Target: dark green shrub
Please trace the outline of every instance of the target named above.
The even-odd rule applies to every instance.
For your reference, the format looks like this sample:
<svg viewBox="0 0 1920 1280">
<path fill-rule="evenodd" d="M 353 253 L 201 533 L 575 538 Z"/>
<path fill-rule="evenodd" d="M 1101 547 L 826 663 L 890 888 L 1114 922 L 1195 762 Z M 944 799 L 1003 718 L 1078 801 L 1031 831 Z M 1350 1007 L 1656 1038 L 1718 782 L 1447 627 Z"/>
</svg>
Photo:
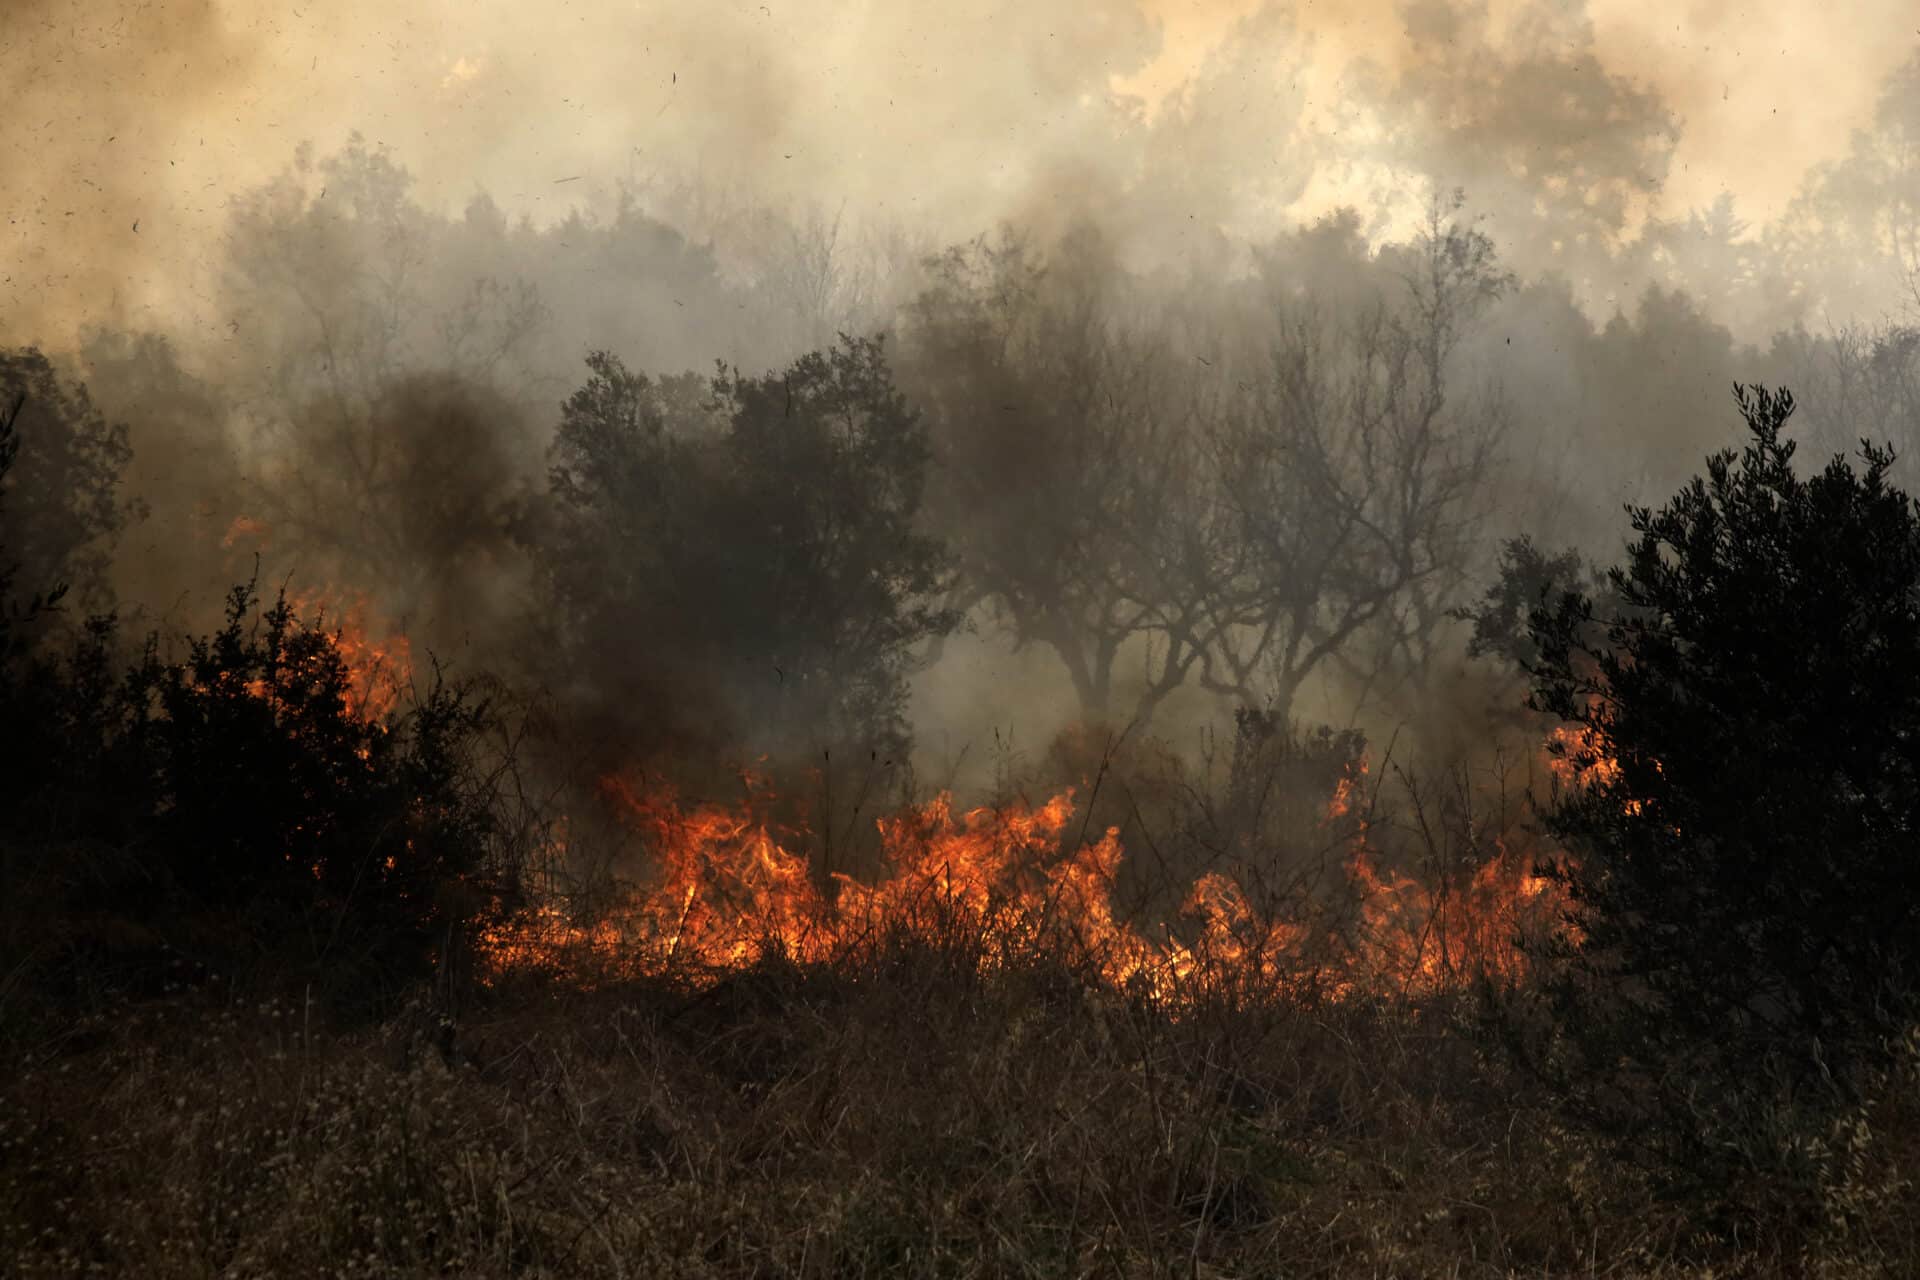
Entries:
<svg viewBox="0 0 1920 1280">
<path fill-rule="evenodd" d="M 1794 406 L 1789 393 L 1735 388 L 1752 439 L 1741 452 L 1725 451 L 1661 510 L 1629 509 L 1636 539 L 1606 581 L 1615 601 L 1600 609 L 1583 592 L 1569 591 L 1532 614 L 1534 705 L 1575 727 L 1561 747 L 1582 781 L 1558 794 L 1545 819 L 1572 854 L 1560 867 L 1581 945 L 1561 947 L 1570 963 L 1568 1032 L 1587 1049 L 1584 1068 L 1617 1084 L 1630 1066 L 1638 1098 L 1661 1098 L 1695 1118 L 1718 1111 L 1728 1085 L 1738 1094 L 1762 1080 L 1794 1090 L 1840 1088 L 1915 1016 L 1920 964 L 1920 508 L 1887 480 L 1892 451 L 1863 443 L 1859 470 L 1838 456 L 1814 476 L 1798 475 L 1784 430 Z"/>
<path fill-rule="evenodd" d="M 477 753 L 493 713 L 474 688 L 441 681 L 377 714 L 369 713 L 334 631 L 297 615 L 283 598 L 261 611 L 252 585 L 232 590 L 223 627 L 172 652 L 154 635 L 129 659 L 111 614 L 74 629 L 44 626 L 61 602 L 58 587 L 23 602 L 12 599 L 11 562 L 0 551 L 0 757 L 0 950 L 8 973 L 39 972 L 69 1000 L 95 988 L 125 991 L 209 971 L 286 979 L 357 1001 L 381 998 L 458 953 L 466 920 L 510 890 L 495 856 L 496 833 Z M 14 411 L 0 421 L 0 481 L 15 458 Z"/>
</svg>

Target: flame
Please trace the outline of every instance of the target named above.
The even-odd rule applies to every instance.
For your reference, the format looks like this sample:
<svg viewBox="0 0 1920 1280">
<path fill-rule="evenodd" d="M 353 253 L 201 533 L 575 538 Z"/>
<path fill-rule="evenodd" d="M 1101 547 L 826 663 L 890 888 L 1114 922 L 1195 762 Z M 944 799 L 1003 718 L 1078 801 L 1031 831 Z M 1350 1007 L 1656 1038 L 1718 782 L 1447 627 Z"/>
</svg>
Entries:
<svg viewBox="0 0 1920 1280">
<path fill-rule="evenodd" d="M 1355 762 L 1352 767 L 1344 771 L 1336 784 L 1335 792 L 1328 805 L 1328 818 L 1331 823 L 1354 814 L 1358 790 L 1368 774 L 1367 762 L 1362 759 Z"/>
<path fill-rule="evenodd" d="M 670 787 L 639 788 L 619 776 L 603 780 L 603 789 L 654 856 L 650 881 L 589 922 L 578 923 L 555 901 L 486 928 L 478 947 L 493 978 L 534 971 L 588 986 L 604 978 L 676 976 L 702 983 L 778 956 L 806 964 L 859 964 L 902 942 L 941 950 L 986 973 L 1043 957 L 1066 960 L 1110 986 L 1176 1002 L 1230 982 L 1307 995 L 1426 995 L 1482 979 L 1513 983 L 1528 972 L 1519 938 L 1558 919 L 1561 887 L 1532 871 L 1531 860 L 1499 844 L 1481 866 L 1427 880 L 1383 868 L 1356 807 L 1364 766 L 1348 771 L 1328 805 L 1327 824 L 1351 835 L 1343 867 L 1347 895 L 1298 895 L 1278 902 L 1222 871 L 1195 880 L 1165 920 L 1143 922 L 1115 905 L 1124 854 L 1117 828 L 1087 839 L 1072 830 L 1076 806 L 1069 790 L 1036 807 L 1020 803 L 956 813 L 949 794 L 878 820 L 883 870 L 872 879 L 816 874 L 802 832 L 780 830 L 767 818 L 764 789 L 733 806 L 681 804 Z"/>
<path fill-rule="evenodd" d="M 271 544 L 271 527 L 267 522 L 247 515 L 239 515 L 232 520 L 220 542 L 222 548 L 231 549 L 243 541 L 253 542 L 258 549 L 263 550 Z"/>
<path fill-rule="evenodd" d="M 1565 786 L 1608 785 L 1620 776 L 1619 763 L 1601 732 L 1591 725 L 1568 724 L 1553 728 L 1549 738 L 1551 752 L 1548 757 L 1548 766 L 1557 780 Z"/>
<path fill-rule="evenodd" d="M 1512 982 L 1524 976 L 1528 964 L 1515 939 L 1536 935 L 1559 918 L 1563 891 L 1558 884 L 1534 871 L 1532 856 L 1516 855 L 1498 841 L 1493 856 L 1463 876 L 1424 881 L 1379 867 L 1368 849 L 1357 849 L 1347 864 L 1348 877 L 1360 896 L 1360 950 L 1371 957 L 1370 970 L 1380 978 L 1406 992 L 1432 992 L 1486 977 Z"/>
<path fill-rule="evenodd" d="M 326 631 L 348 672 L 350 682 L 345 704 L 350 715 L 368 721 L 381 719 L 398 705 L 412 682 L 411 644 L 405 634 L 390 625 L 373 625 L 373 614 L 366 593 L 328 586 L 289 593 L 285 599 L 297 619 Z M 267 521 L 244 513 L 233 518 L 221 539 L 220 546 L 229 550 L 250 542 L 256 552 L 270 547 L 274 531 Z M 266 693 L 256 682 L 253 692 L 260 697 Z"/>
<path fill-rule="evenodd" d="M 328 634 L 349 678 L 343 700 L 350 716 L 367 721 L 380 720 L 397 707 L 410 689 L 413 674 L 410 643 L 406 634 L 389 625 L 371 622 L 372 612 L 365 594 L 328 588 L 289 594 L 286 599 L 296 618 L 310 622 Z"/>
<path fill-rule="evenodd" d="M 1561 785 L 1571 787 L 1603 787 L 1612 785 L 1621 778 L 1622 769 L 1613 747 L 1602 731 L 1590 725 L 1563 725 L 1554 729 L 1549 739 L 1552 749 L 1548 759 L 1549 768 Z M 1629 798 L 1621 801 L 1622 811 L 1629 816 L 1638 816 L 1645 811 L 1645 800 Z M 1665 773 L 1662 763 L 1655 759 L 1651 764 L 1656 773 Z"/>
<path fill-rule="evenodd" d="M 320 679 L 326 654 L 338 658 L 346 677 L 341 697 L 343 710 L 351 717 L 371 724 L 381 721 L 410 694 L 412 675 L 411 646 L 406 634 L 388 625 L 371 625 L 365 595 L 325 589 L 288 594 L 285 599 L 296 626 L 321 632 L 327 642 L 323 651 L 300 663 L 289 661 L 277 678 L 294 682 Z M 272 702 L 277 695 L 267 677 L 254 677 L 245 684 L 246 691 L 254 697 Z M 222 670 L 220 679 L 231 679 L 231 673 Z"/>
</svg>

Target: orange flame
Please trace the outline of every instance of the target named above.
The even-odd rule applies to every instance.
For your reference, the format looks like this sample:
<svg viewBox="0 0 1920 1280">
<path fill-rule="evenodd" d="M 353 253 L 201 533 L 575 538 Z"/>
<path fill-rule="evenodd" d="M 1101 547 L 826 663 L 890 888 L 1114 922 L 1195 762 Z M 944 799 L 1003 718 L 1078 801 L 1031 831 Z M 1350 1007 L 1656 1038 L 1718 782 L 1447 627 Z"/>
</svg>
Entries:
<svg viewBox="0 0 1920 1280">
<path fill-rule="evenodd" d="M 1528 971 L 1519 936 L 1542 929 L 1559 913 L 1559 888 L 1501 845 L 1485 864 L 1432 884 L 1380 868 L 1361 820 L 1344 866 L 1352 907 L 1306 897 L 1271 903 L 1231 876 L 1215 871 L 1196 880 L 1169 919 L 1143 926 L 1115 906 L 1123 855 L 1117 828 L 1087 842 L 1068 835 L 1075 808 L 1070 790 L 1035 808 L 1020 804 L 956 814 L 947 794 L 878 821 L 884 872 L 870 882 L 845 875 L 817 876 L 793 834 L 776 835 L 753 796 L 740 806 L 682 806 L 665 787 L 638 793 L 623 779 L 609 778 L 602 786 L 646 841 L 658 867 L 650 882 L 591 924 L 574 924 L 551 903 L 486 930 L 478 947 L 494 977 L 531 970 L 587 985 L 601 977 L 680 975 L 700 982 L 778 955 L 809 964 L 859 963 L 900 940 L 953 952 L 985 972 L 1041 957 L 1065 958 L 1109 985 L 1175 1001 L 1230 980 L 1305 994 L 1430 994 L 1482 978 L 1511 983 Z M 1329 806 L 1329 823 L 1352 815 L 1361 771 L 1343 780 Z"/>
<path fill-rule="evenodd" d="M 1548 757 L 1549 768 L 1561 785 L 1571 787 L 1609 786 L 1619 780 L 1622 772 L 1618 759 L 1603 732 L 1589 725 L 1564 725 L 1554 728 L 1549 740 L 1555 749 Z M 1623 799 L 1621 808 L 1629 816 L 1638 816 L 1645 811 L 1645 801 L 1640 799 Z M 1665 772 L 1661 763 L 1656 760 L 1651 763 L 1656 772 Z"/>
<path fill-rule="evenodd" d="M 1356 849 L 1346 868 L 1360 899 L 1360 950 L 1371 958 L 1370 971 L 1407 992 L 1429 992 L 1488 977 L 1513 982 L 1526 974 L 1527 962 L 1515 939 L 1536 935 L 1559 915 L 1563 892 L 1556 883 L 1534 872 L 1531 857 L 1515 855 L 1498 843 L 1494 855 L 1465 876 L 1428 883 L 1378 867 L 1369 849 Z"/>
<path fill-rule="evenodd" d="M 410 642 L 404 633 L 387 626 L 376 629 L 368 623 L 369 609 L 364 595 L 315 590 L 288 594 L 285 599 L 296 627 L 320 631 L 328 641 L 323 652 L 339 659 L 346 678 L 341 698 L 343 710 L 351 717 L 368 723 L 382 721 L 411 691 L 412 669 Z M 309 662 L 283 667 L 281 679 L 319 679 L 324 669 L 317 664 L 325 659 L 315 656 Z M 265 677 L 249 679 L 245 688 L 252 697 L 269 700 L 276 696 Z M 336 596 L 347 600 L 342 606 Z"/>
<path fill-rule="evenodd" d="M 296 618 L 317 626 L 328 634 L 348 676 L 345 705 L 350 716 L 369 721 L 382 719 L 400 703 L 410 688 L 413 673 L 409 637 L 390 626 L 372 624 L 369 602 L 363 593 L 324 589 L 289 594 L 286 599 Z"/>
<path fill-rule="evenodd" d="M 1562 785 L 1606 785 L 1619 777 L 1620 767 L 1603 735 L 1593 727 L 1585 725 L 1561 725 L 1552 730 L 1549 741 L 1554 749 L 1548 757 L 1548 766 Z"/>
</svg>

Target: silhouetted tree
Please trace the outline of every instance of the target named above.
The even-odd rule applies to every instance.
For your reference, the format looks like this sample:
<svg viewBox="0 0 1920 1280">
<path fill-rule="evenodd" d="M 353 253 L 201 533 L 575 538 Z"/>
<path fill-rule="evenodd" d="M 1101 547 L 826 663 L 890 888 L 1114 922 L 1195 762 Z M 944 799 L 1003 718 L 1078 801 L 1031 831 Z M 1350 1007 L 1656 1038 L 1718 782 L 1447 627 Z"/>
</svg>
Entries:
<svg viewBox="0 0 1920 1280">
<path fill-rule="evenodd" d="M 953 624 L 936 601 L 945 584 L 944 550 L 918 526 L 928 451 L 921 419 L 896 390 L 879 339 L 844 338 L 830 350 L 803 357 L 783 372 L 752 376 L 724 368 L 708 382 L 688 376 L 653 382 L 604 352 L 589 358 L 590 380 L 566 402 L 554 442 L 548 527 L 534 534 L 554 601 L 558 644 L 595 700 L 611 699 L 641 722 L 717 714 L 761 749 L 811 752 L 843 743 L 892 753 L 904 746 L 904 681 L 913 647 Z"/>
<path fill-rule="evenodd" d="M 1875 439 L 1900 440 L 1913 438 L 1920 429 L 1920 329 L 1908 324 L 1886 323 L 1875 325 L 1853 324 L 1815 335 L 1800 327 L 1777 335 L 1768 354 L 1770 365 L 1802 391 L 1799 432 L 1809 445 L 1824 450 L 1841 450 L 1862 435 Z M 1914 460 L 1905 457 L 1896 461 L 1897 471 L 1910 471 Z"/>
<path fill-rule="evenodd" d="M 39 350 L 0 351 L 0 406 L 11 415 L 13 460 L 4 480 L 5 500 L 0 505 L 0 545 L 26 584 L 38 588 L 62 582 L 70 587 L 75 601 L 94 608 L 106 604 L 108 566 L 115 539 L 140 509 L 121 495 L 121 475 L 131 456 L 125 425 L 109 423 L 92 404 L 85 386 L 65 379 Z"/>
<path fill-rule="evenodd" d="M 1580 552 L 1571 548 L 1551 553 L 1536 545 L 1530 537 L 1523 535 L 1504 543 L 1494 579 L 1476 604 L 1459 609 L 1455 615 L 1473 625 L 1467 648 L 1469 656 L 1501 658 L 1515 669 L 1529 672 L 1538 662 L 1539 652 L 1530 629 L 1533 613 L 1556 602 L 1568 592 L 1584 592 L 1602 612 L 1617 612 L 1617 602 L 1606 590 L 1605 576 L 1590 566 Z"/>
<path fill-rule="evenodd" d="M 505 531 L 510 501 L 538 476 L 538 448 L 522 425 L 541 371 L 533 350 L 550 318 L 532 281 L 512 270 L 509 230 L 481 206 L 453 224 L 415 201 L 408 171 L 355 135 L 340 152 L 317 161 L 302 147 L 291 169 L 236 201 L 226 239 L 225 300 L 235 317 L 224 373 L 235 400 L 252 485 L 229 501 L 230 514 L 254 521 L 275 555 L 289 557 L 309 579 L 346 581 L 378 592 L 389 611 L 440 624 L 439 635 L 498 629 L 486 606 L 510 542 Z"/>
<path fill-rule="evenodd" d="M 961 246 L 929 264 L 933 283 L 910 310 L 913 386 L 930 405 L 939 456 L 935 517 L 959 549 L 961 606 L 985 605 L 1020 644 L 1043 644 L 1059 656 L 1089 720 L 1127 711 L 1138 722 L 1184 684 L 1286 716 L 1306 679 L 1339 659 L 1364 682 L 1418 678 L 1430 664 L 1471 560 L 1501 414 L 1498 396 L 1463 390 L 1453 354 L 1483 306 L 1507 286 L 1488 237 L 1452 218 L 1459 206 L 1436 202 L 1423 235 L 1376 263 L 1355 240 L 1352 222 L 1336 219 L 1265 257 L 1261 286 L 1280 318 L 1263 350 L 1234 324 L 1212 325 L 1142 306 L 1102 237 L 1088 229 L 1066 237 L 1044 265 L 1017 239 Z M 1353 260 L 1286 280 L 1287 265 L 1323 243 Z M 1335 308 L 1310 292 L 1324 286 Z"/>
<path fill-rule="evenodd" d="M 1378 297 L 1351 317 L 1321 317 L 1309 302 L 1290 309 L 1274 342 L 1268 370 L 1214 434 L 1219 497 L 1250 552 L 1218 591 L 1222 601 L 1200 677 L 1204 685 L 1250 705 L 1267 705 L 1287 714 L 1304 682 L 1329 661 L 1340 661 L 1361 684 L 1423 677 L 1434 656 L 1471 564 L 1502 413 L 1497 394 L 1464 394 L 1453 385 L 1453 353 L 1480 309 L 1508 286 L 1487 236 L 1450 218 L 1456 203 L 1430 207 L 1428 226 L 1407 255 L 1399 298 Z"/>
<path fill-rule="evenodd" d="M 1571 850 L 1556 872 L 1571 892 L 1577 1008 L 1566 1029 L 1595 1053 L 1587 1067 L 1612 1080 L 1623 1061 L 1644 1072 L 1653 1098 L 1702 1113 L 1714 1110 L 1687 1064 L 1733 1066 L 1751 1080 L 1772 1060 L 1803 1082 L 1836 1077 L 1914 1015 L 1920 972 L 1920 656 L 1920 508 L 1887 480 L 1891 450 L 1863 443 L 1859 471 L 1839 457 L 1812 477 L 1797 475 L 1784 429 L 1795 405 L 1789 394 L 1736 387 L 1736 398 L 1753 438 L 1741 452 L 1724 451 L 1661 509 L 1629 508 L 1636 541 L 1606 579 L 1618 605 L 1601 611 L 1581 590 L 1569 591 L 1532 615 L 1534 703 L 1577 729 L 1560 747 L 1582 783 L 1561 793 L 1546 811 L 1547 825 Z"/>
<path fill-rule="evenodd" d="M 1205 598 L 1225 548 L 1195 425 L 1207 397 L 1161 335 L 1126 315 L 1124 276 L 1098 232 L 1084 228 L 1068 236 L 1044 265 L 1016 238 L 958 246 L 928 264 L 933 284 L 911 306 L 910 366 L 914 391 L 930 408 L 937 459 L 932 515 L 958 556 L 955 605 L 964 611 L 983 605 L 1019 645 L 1041 644 L 1060 658 L 1087 719 L 1097 722 L 1118 711 L 1145 720 L 1159 702 L 1191 676 L 1209 630 Z M 1120 667 L 1128 654 L 1141 658 L 1138 676 L 1127 680 Z"/>
</svg>

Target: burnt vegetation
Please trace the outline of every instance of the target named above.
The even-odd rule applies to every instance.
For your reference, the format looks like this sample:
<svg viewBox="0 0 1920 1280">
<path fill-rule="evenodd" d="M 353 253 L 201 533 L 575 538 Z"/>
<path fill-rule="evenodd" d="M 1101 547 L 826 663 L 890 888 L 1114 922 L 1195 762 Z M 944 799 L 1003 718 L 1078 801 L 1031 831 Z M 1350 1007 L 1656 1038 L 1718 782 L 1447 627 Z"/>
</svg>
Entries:
<svg viewBox="0 0 1920 1280">
<path fill-rule="evenodd" d="M 634 202 L 539 229 L 477 197 L 457 219 L 424 209 L 395 160 L 358 140 L 235 201 L 221 289 L 239 336 L 206 354 L 159 335 L 96 330 L 74 352 L 0 351 L 0 1269 L 12 1274 L 1905 1275 L 1920 1265 L 1913 1160 L 1920 1157 L 1920 516 L 1897 444 L 1920 422 L 1920 336 L 1897 324 L 1740 343 L 1673 280 L 1594 324 L 1557 268 L 1519 272 L 1462 195 L 1435 199 L 1405 238 L 1372 245 L 1351 210 L 1271 239 L 1233 271 L 1144 272 L 1093 222 L 860 265 L 836 221 L 781 223 L 746 271 Z M 1728 207 L 1642 244 L 1759 287 Z M 971 703 L 1016 707 L 1044 736 L 932 741 L 986 723 Z"/>
</svg>

